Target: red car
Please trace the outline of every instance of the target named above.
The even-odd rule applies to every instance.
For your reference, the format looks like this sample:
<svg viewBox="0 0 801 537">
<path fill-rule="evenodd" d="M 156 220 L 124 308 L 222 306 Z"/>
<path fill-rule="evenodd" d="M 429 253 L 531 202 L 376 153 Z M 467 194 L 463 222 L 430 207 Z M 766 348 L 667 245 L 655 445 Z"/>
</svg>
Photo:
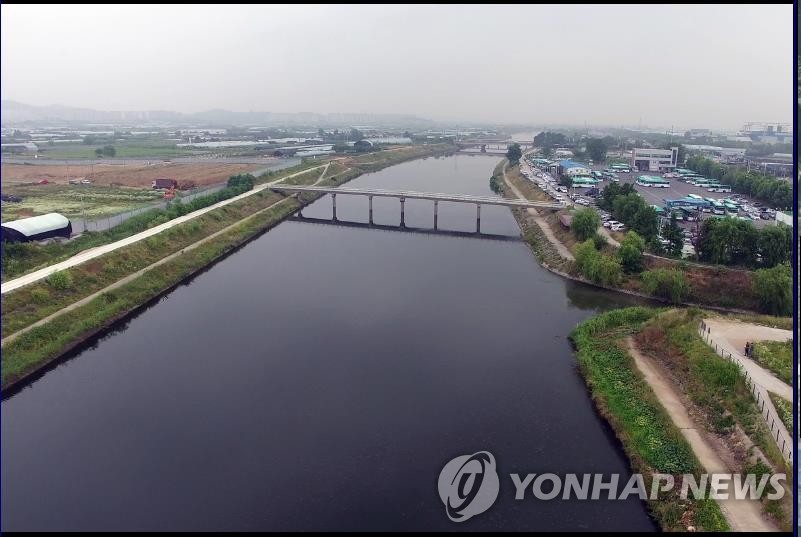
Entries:
<svg viewBox="0 0 801 537">
<path fill-rule="evenodd" d="M 38 184 L 49 184 L 50 182 L 50 181 L 46 179 L 43 179 L 39 181 Z"/>
</svg>

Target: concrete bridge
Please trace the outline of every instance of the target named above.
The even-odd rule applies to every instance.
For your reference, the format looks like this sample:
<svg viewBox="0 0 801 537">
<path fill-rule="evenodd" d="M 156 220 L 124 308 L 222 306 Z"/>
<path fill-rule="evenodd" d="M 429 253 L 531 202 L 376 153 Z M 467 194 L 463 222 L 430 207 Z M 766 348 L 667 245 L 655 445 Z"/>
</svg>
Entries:
<svg viewBox="0 0 801 537">
<path fill-rule="evenodd" d="M 541 202 L 518 199 L 508 199 L 497 197 L 406 191 L 394 191 L 379 189 L 368 189 L 336 187 L 304 186 L 297 186 L 276 184 L 269 187 L 270 189 L 281 192 L 330 194 L 332 198 L 334 220 L 336 220 L 336 195 L 355 195 L 368 197 L 369 203 L 369 223 L 373 224 L 373 197 L 391 197 L 399 199 L 401 211 L 401 227 L 405 227 L 405 199 L 417 199 L 430 200 L 434 202 L 434 229 L 437 229 L 438 211 L 438 205 L 439 201 L 476 204 L 476 233 L 480 232 L 481 205 L 499 205 L 509 207 L 560 209 L 564 207 L 564 203 L 552 202 Z"/>
<path fill-rule="evenodd" d="M 524 151 L 533 147 L 533 142 L 525 142 L 510 140 L 489 140 L 477 139 L 475 140 L 464 140 L 456 141 L 455 144 L 463 150 L 466 149 L 479 148 L 481 153 L 501 154 L 505 154 L 508 149 L 508 146 L 515 143 L 519 144 L 522 150 Z"/>
</svg>

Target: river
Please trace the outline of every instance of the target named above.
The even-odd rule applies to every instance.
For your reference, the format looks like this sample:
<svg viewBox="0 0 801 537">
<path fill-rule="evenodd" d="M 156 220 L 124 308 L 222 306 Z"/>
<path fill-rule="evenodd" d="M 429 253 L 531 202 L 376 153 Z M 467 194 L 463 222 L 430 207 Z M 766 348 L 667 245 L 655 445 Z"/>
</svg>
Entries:
<svg viewBox="0 0 801 537">
<path fill-rule="evenodd" d="M 541 268 L 524 242 L 508 208 L 482 207 L 481 231 L 506 240 L 337 226 L 313 221 L 286 221 L 81 348 L 2 403 L 2 530 L 655 530 L 641 501 L 515 500 L 509 473 L 619 473 L 624 484 L 631 472 L 621 447 L 591 402 L 566 336 L 577 323 L 605 309 L 634 304 L 637 300 L 567 281 Z M 460 155 L 409 162 L 355 179 L 348 186 L 490 195 L 488 181 L 498 157 Z M 484 450 L 494 454 L 500 477 L 500 497 L 488 511 L 460 524 L 449 521 L 436 489 L 440 471 L 451 458 Z M 475 206 L 440 203 L 439 229 L 470 232 L 475 230 Z M 342 221 L 367 222 L 367 198 L 337 196 L 337 217 Z M 406 226 L 432 229 L 432 202 L 406 201 Z M 398 200 L 374 199 L 375 224 L 396 226 L 401 220 Z M 331 199 L 325 196 L 302 211 L 305 219 L 331 219 Z"/>
</svg>

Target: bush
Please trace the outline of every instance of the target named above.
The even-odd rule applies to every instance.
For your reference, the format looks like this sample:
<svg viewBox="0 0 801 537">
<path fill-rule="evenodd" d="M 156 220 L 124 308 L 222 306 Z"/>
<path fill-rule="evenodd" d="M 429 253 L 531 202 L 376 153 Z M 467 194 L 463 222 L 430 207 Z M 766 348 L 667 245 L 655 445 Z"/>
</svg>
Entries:
<svg viewBox="0 0 801 537">
<path fill-rule="evenodd" d="M 620 282 L 621 276 L 621 267 L 619 261 L 615 258 L 608 256 L 602 254 L 595 249 L 594 240 L 589 239 L 578 245 L 575 250 L 576 265 L 580 273 L 592 282 L 609 286 L 615 286 Z"/>
<path fill-rule="evenodd" d="M 600 250 L 608 244 L 607 239 L 603 236 L 598 233 L 597 233 L 592 237 L 594 245 L 597 250 Z"/>
<path fill-rule="evenodd" d="M 624 270 L 629 273 L 636 273 L 642 271 L 644 263 L 643 252 L 645 248 L 645 242 L 641 236 L 632 230 L 628 232 L 623 240 L 618 251 L 618 255 Z"/>
<path fill-rule="evenodd" d="M 690 285 L 685 275 L 680 271 L 673 269 L 658 269 L 651 271 L 646 271 L 641 274 L 644 290 L 649 294 L 667 299 L 675 303 L 681 302 L 689 295 L 690 289 Z"/>
<path fill-rule="evenodd" d="M 577 211 L 573 214 L 571 225 L 573 232 L 578 240 L 582 242 L 593 237 L 596 233 L 600 224 L 600 216 L 593 208 L 585 208 Z"/>
<path fill-rule="evenodd" d="M 38 304 L 46 304 L 50 297 L 50 293 L 46 289 L 42 288 L 37 288 L 32 290 L 30 294 L 32 301 Z"/>
<path fill-rule="evenodd" d="M 54 273 L 47 277 L 45 281 L 54 288 L 58 290 L 64 290 L 68 289 L 72 287 L 73 282 L 71 274 L 63 270 L 58 272 Z"/>
<path fill-rule="evenodd" d="M 758 269 L 753 276 L 753 288 L 759 299 L 763 311 L 775 315 L 786 316 L 791 314 L 793 306 L 792 289 L 792 272 L 789 264 L 782 264 L 768 269 Z"/>
</svg>

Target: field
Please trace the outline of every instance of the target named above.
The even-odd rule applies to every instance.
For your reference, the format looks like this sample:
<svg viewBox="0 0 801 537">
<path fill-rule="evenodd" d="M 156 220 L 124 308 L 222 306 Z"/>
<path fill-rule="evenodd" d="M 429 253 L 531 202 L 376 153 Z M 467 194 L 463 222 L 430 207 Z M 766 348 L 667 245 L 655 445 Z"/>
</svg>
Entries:
<svg viewBox="0 0 801 537">
<path fill-rule="evenodd" d="M 163 194 L 150 188 L 153 180 L 157 178 L 174 178 L 180 183 L 191 181 L 197 186 L 223 183 L 232 175 L 253 170 L 258 165 L 248 164 L 161 164 L 152 166 L 102 165 L 88 166 L 2 164 L 2 194 L 18 196 L 23 200 L 17 203 L 3 202 L 0 212 L 3 222 L 57 211 L 69 218 L 85 217 L 89 219 L 125 212 L 161 199 Z M 67 180 L 84 177 L 92 181 L 91 185 L 70 185 Z M 51 184 L 34 184 L 41 179 L 47 179 Z"/>
<path fill-rule="evenodd" d="M 260 165 L 250 164 L 207 163 L 191 164 L 183 164 L 158 162 L 151 165 L 136 164 L 132 165 L 114 164 L 78 165 L 47 165 L 1 164 L 0 173 L 4 194 L 15 194 L 11 190 L 15 183 L 36 182 L 43 179 L 58 183 L 68 183 L 68 179 L 86 178 L 96 185 L 150 187 L 155 178 L 172 178 L 178 181 L 192 181 L 199 186 L 224 182 L 229 176 L 255 169 Z"/>
</svg>

